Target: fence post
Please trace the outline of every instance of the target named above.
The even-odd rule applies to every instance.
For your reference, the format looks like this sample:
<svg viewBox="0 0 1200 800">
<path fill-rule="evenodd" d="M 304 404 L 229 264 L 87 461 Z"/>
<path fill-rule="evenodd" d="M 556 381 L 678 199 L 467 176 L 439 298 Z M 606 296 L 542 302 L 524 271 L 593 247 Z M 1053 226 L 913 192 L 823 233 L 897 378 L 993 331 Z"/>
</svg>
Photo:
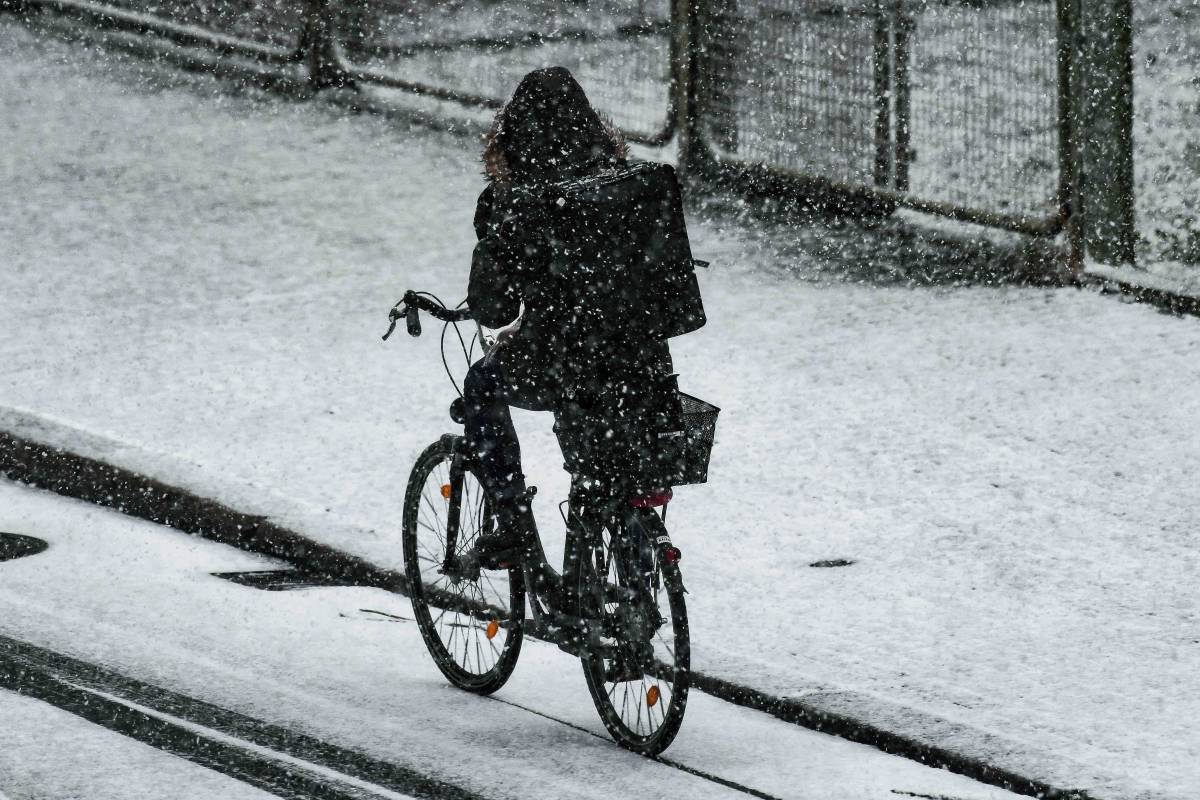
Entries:
<svg viewBox="0 0 1200 800">
<path fill-rule="evenodd" d="M 309 84 L 314 91 L 327 88 L 354 87 L 355 83 L 342 61 L 335 33 L 334 13 L 329 0 L 304 0 L 304 29 L 294 58 L 305 62 L 308 68 Z"/>
<path fill-rule="evenodd" d="M 898 1 L 896 7 L 894 38 L 895 128 L 895 149 L 894 188 L 901 193 L 909 190 L 909 167 L 912 155 L 910 131 L 911 110 L 910 45 L 911 35 L 916 25 L 916 19 L 907 9 L 903 0 Z"/>
<path fill-rule="evenodd" d="M 740 16 L 738 0 L 709 0 L 705 29 L 706 81 L 705 113 L 707 123 L 714 138 L 722 150 L 732 153 L 738 151 L 739 133 L 737 106 L 737 70 L 743 67 L 742 61 L 747 49 L 744 39 L 746 32 L 744 23 Z"/>
<path fill-rule="evenodd" d="M 674 0 L 676 18 L 675 35 L 679 37 L 680 57 L 679 67 L 681 80 L 678 86 L 679 98 L 677 105 L 678 158 L 682 173 L 690 179 L 704 175 L 707 169 L 707 153 L 704 145 L 702 127 L 707 67 L 703 28 L 707 21 L 706 0 Z"/>
<path fill-rule="evenodd" d="M 1067 249 L 1067 264 L 1070 275 L 1076 280 L 1081 276 L 1084 264 L 1083 221 L 1080 211 L 1082 188 L 1079 181 L 1081 149 L 1078 143 L 1080 101 L 1078 58 L 1078 21 L 1080 14 L 1080 0 L 1056 0 L 1057 60 L 1058 169 L 1059 173 L 1057 196 L 1059 217 L 1065 230 Z"/>
<path fill-rule="evenodd" d="M 892 147 L 892 52 L 889 21 L 885 2 L 879 1 L 874 4 L 873 49 L 873 75 L 875 102 L 875 117 L 874 128 L 875 152 L 873 179 L 876 186 L 887 187 L 891 180 L 893 152 Z"/>
<path fill-rule="evenodd" d="M 1073 71 L 1074 104 L 1077 110 L 1073 133 L 1079 153 L 1076 179 L 1080 187 L 1079 206 L 1070 210 L 1080 215 L 1082 244 L 1090 256 L 1108 264 L 1134 264 L 1136 239 L 1133 158 L 1133 77 L 1132 0 L 1080 0 L 1075 27 L 1078 43 Z"/>
</svg>

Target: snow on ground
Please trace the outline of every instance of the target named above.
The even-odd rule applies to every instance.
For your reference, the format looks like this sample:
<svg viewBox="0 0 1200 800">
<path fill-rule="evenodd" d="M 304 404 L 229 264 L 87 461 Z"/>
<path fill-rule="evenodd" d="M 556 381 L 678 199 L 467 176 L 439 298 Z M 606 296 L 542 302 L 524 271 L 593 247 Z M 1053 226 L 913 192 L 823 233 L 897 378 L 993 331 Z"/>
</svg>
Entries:
<svg viewBox="0 0 1200 800">
<path fill-rule="evenodd" d="M 272 795 L 205 768 L 108 731 L 40 701 L 0 691 L 0 716 L 5 724 L 0 729 L 0 799 L 23 800 L 48 800 L 52 798 L 85 798 L 93 800 L 204 800 L 217 797 L 232 800 L 268 800 Z"/>
<path fill-rule="evenodd" d="M 679 490 L 668 520 L 684 555 L 697 668 L 788 696 L 816 692 L 848 712 L 888 721 L 1026 774 L 1111 797 L 1190 797 L 1200 790 L 1200 740 L 1191 721 L 1200 713 L 1200 620 L 1194 588 L 1200 440 L 1196 361 L 1200 324 L 1086 292 L 961 283 L 956 269 L 905 285 L 906 259 L 938 263 L 941 251 L 906 237 L 849 226 L 754 225 L 717 210 L 693 222 L 694 250 L 715 265 L 701 276 L 711 322 L 673 345 L 684 388 L 723 407 L 709 485 Z M 452 426 L 444 411 L 454 393 L 441 370 L 435 335 L 380 343 L 387 307 L 407 288 L 429 289 L 457 302 L 463 293 L 472 238 L 470 219 L 480 182 L 474 140 L 249 94 L 131 60 L 47 42 L 6 20 L 0 22 L 0 183 L 2 318 L 0 420 L 7 428 L 61 443 L 261 513 L 386 567 L 400 566 L 399 509 L 408 468 L 421 447 Z M 546 539 L 559 539 L 555 502 L 567 488 L 547 419 L 526 413 L 518 419 Z M 994 735 L 992 739 L 941 733 L 936 717 Z M 830 557 L 856 560 L 848 569 L 812 569 L 809 563 Z"/>
<path fill-rule="evenodd" d="M 0 529 L 16 530 L 48 540 L 50 548 L 40 555 L 0 564 L 0 632 L 277 724 L 408 767 L 492 797 L 555 797 L 734 797 L 738 792 L 626 752 L 608 741 L 588 695 L 578 661 L 543 643 L 527 642 L 511 682 L 493 700 L 450 689 L 426 653 L 408 607 L 405 598 L 379 590 L 330 588 L 267 592 L 227 582 L 208 573 L 271 567 L 261 559 L 120 514 L 0 481 Z M 696 694 L 690 700 L 684 728 L 669 754 L 674 761 L 788 799 L 895 798 L 894 791 L 977 800 L 1016 800 L 1011 793 Z M 11 791 L 4 775 L 7 762 L 29 774 L 30 789 L 41 789 L 39 774 L 50 768 L 45 732 L 61 730 L 90 747 L 115 747 L 115 741 L 59 712 L 10 702 L 0 693 L 0 712 L 16 705 L 15 725 L 0 737 L 22 746 L 14 755 L 0 753 L 0 785 Z M 183 762 L 145 748 L 140 764 L 132 745 L 121 749 L 117 763 L 151 771 L 185 773 Z M 179 775 L 195 784 L 198 798 L 215 777 Z M 514 703 L 584 728 L 577 730 L 505 703 Z M 218 792 L 208 796 L 238 798 L 250 795 Z"/>
</svg>

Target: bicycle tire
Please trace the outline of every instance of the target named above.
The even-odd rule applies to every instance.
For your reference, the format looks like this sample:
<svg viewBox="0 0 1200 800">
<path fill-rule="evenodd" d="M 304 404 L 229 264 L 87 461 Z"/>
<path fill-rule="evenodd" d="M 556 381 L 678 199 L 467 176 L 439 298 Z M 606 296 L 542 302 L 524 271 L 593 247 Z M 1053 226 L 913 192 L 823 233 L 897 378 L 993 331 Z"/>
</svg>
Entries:
<svg viewBox="0 0 1200 800">
<path fill-rule="evenodd" d="M 442 520 L 449 516 L 450 466 L 455 456 L 452 437 L 427 446 L 415 462 L 406 488 L 403 519 L 403 548 L 406 578 L 415 618 L 429 652 L 445 677 L 455 686 L 479 694 L 489 694 L 504 686 L 515 667 L 522 643 L 525 590 L 520 570 L 480 571 L 474 580 L 452 577 L 439 572 L 446 551 L 446 528 Z M 478 534 L 493 524 L 490 499 L 483 490 L 477 466 L 470 464 L 462 476 L 461 495 L 459 537 L 454 552 L 464 554 Z M 494 638 L 501 638 L 499 648 Z"/>
<path fill-rule="evenodd" d="M 670 635 L 663 648 L 654 647 L 653 659 L 646 663 L 637 688 L 631 689 L 636 680 L 618 680 L 623 669 L 597 652 L 580 657 L 589 692 L 606 728 L 617 743 L 626 748 L 647 756 L 658 755 L 672 743 L 682 723 L 690 684 L 690 642 L 683 583 L 678 564 L 666 560 L 664 547 L 657 544 L 660 533 L 666 533 L 661 518 L 651 510 L 639 516 L 642 554 L 651 553 L 650 583 L 657 585 L 655 607 L 668 613 L 654 635 L 669 627 Z M 585 552 L 579 572 L 579 607 L 584 615 L 590 617 L 596 612 L 596 596 L 608 598 L 613 582 L 600 580 L 601 569 L 613 579 L 612 569 L 599 566 L 595 547 Z M 622 523 L 608 522 L 598 537 L 601 551 L 614 551 L 612 542 L 630 538 Z M 616 585 L 626 589 L 629 580 L 621 575 L 646 575 L 646 569 L 634 564 L 616 572 Z M 602 615 L 606 625 L 611 625 L 619 604 L 603 603 L 606 610 Z M 616 684 L 625 683 L 618 702 Z M 618 649 L 630 643 L 614 640 Z M 635 674 L 640 667 L 628 667 L 630 674 Z M 645 726 L 641 713 L 645 702 Z M 656 707 L 659 721 L 653 721 Z M 661 606 L 665 595 L 666 607 Z"/>
</svg>

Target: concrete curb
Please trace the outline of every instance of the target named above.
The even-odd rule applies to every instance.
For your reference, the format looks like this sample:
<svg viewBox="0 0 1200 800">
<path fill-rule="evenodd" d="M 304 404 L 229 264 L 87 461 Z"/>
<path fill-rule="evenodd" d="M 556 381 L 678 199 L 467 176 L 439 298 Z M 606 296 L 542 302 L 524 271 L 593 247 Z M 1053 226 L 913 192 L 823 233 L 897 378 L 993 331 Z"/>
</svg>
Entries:
<svg viewBox="0 0 1200 800">
<path fill-rule="evenodd" d="M 79 454 L 0 430 L 0 473 L 9 479 L 114 509 L 120 512 L 238 548 L 287 561 L 301 571 L 345 583 L 406 593 L 407 585 L 403 575 L 319 543 L 257 515 L 247 514 L 182 488 Z M 1061 788 L 922 739 L 902 729 L 905 718 L 948 732 L 988 738 L 984 733 L 905 708 L 889 724 L 864 718 L 849 708 L 851 693 L 827 692 L 796 698 L 783 697 L 696 671 L 692 684 L 699 690 L 732 703 L 768 713 L 781 720 L 863 744 L 1021 794 L 1053 800 L 1091 800 L 1086 791 Z"/>
<path fill-rule="evenodd" d="M 1087 263 L 1083 273 L 1083 279 L 1101 287 L 1104 292 L 1118 294 L 1138 302 L 1153 306 L 1169 314 L 1200 316 L 1200 284 L 1193 280 L 1188 281 L 1130 266 L 1114 266 L 1096 263 Z"/>
</svg>

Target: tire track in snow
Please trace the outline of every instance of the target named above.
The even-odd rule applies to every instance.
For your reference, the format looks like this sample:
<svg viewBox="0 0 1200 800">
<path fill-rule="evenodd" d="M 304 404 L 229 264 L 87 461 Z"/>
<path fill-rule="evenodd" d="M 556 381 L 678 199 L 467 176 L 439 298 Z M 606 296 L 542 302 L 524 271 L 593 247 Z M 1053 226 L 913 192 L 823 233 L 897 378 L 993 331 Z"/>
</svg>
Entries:
<svg viewBox="0 0 1200 800">
<path fill-rule="evenodd" d="M 437 798 L 441 800 L 486 800 L 483 796 L 403 766 L 384 761 L 157 686 L 78 659 L 0 634 L 0 686 L 55 706 L 108 729 L 282 797 L 297 800 L 395 800 L 399 798 Z M 659 755 L 648 760 L 760 800 L 779 800 L 774 796 Z M 583 727 L 512 701 L 487 698 L 610 743 L 609 739 Z M 369 609 L 361 609 L 386 617 L 394 616 Z"/>
<path fill-rule="evenodd" d="M 77 659 L 0 635 L 0 687 L 40 700 L 113 731 L 290 800 L 394 800 L 408 798 L 446 798 L 450 800 L 487 800 L 481 795 L 405 767 L 344 748 L 113 672 Z"/>
</svg>

